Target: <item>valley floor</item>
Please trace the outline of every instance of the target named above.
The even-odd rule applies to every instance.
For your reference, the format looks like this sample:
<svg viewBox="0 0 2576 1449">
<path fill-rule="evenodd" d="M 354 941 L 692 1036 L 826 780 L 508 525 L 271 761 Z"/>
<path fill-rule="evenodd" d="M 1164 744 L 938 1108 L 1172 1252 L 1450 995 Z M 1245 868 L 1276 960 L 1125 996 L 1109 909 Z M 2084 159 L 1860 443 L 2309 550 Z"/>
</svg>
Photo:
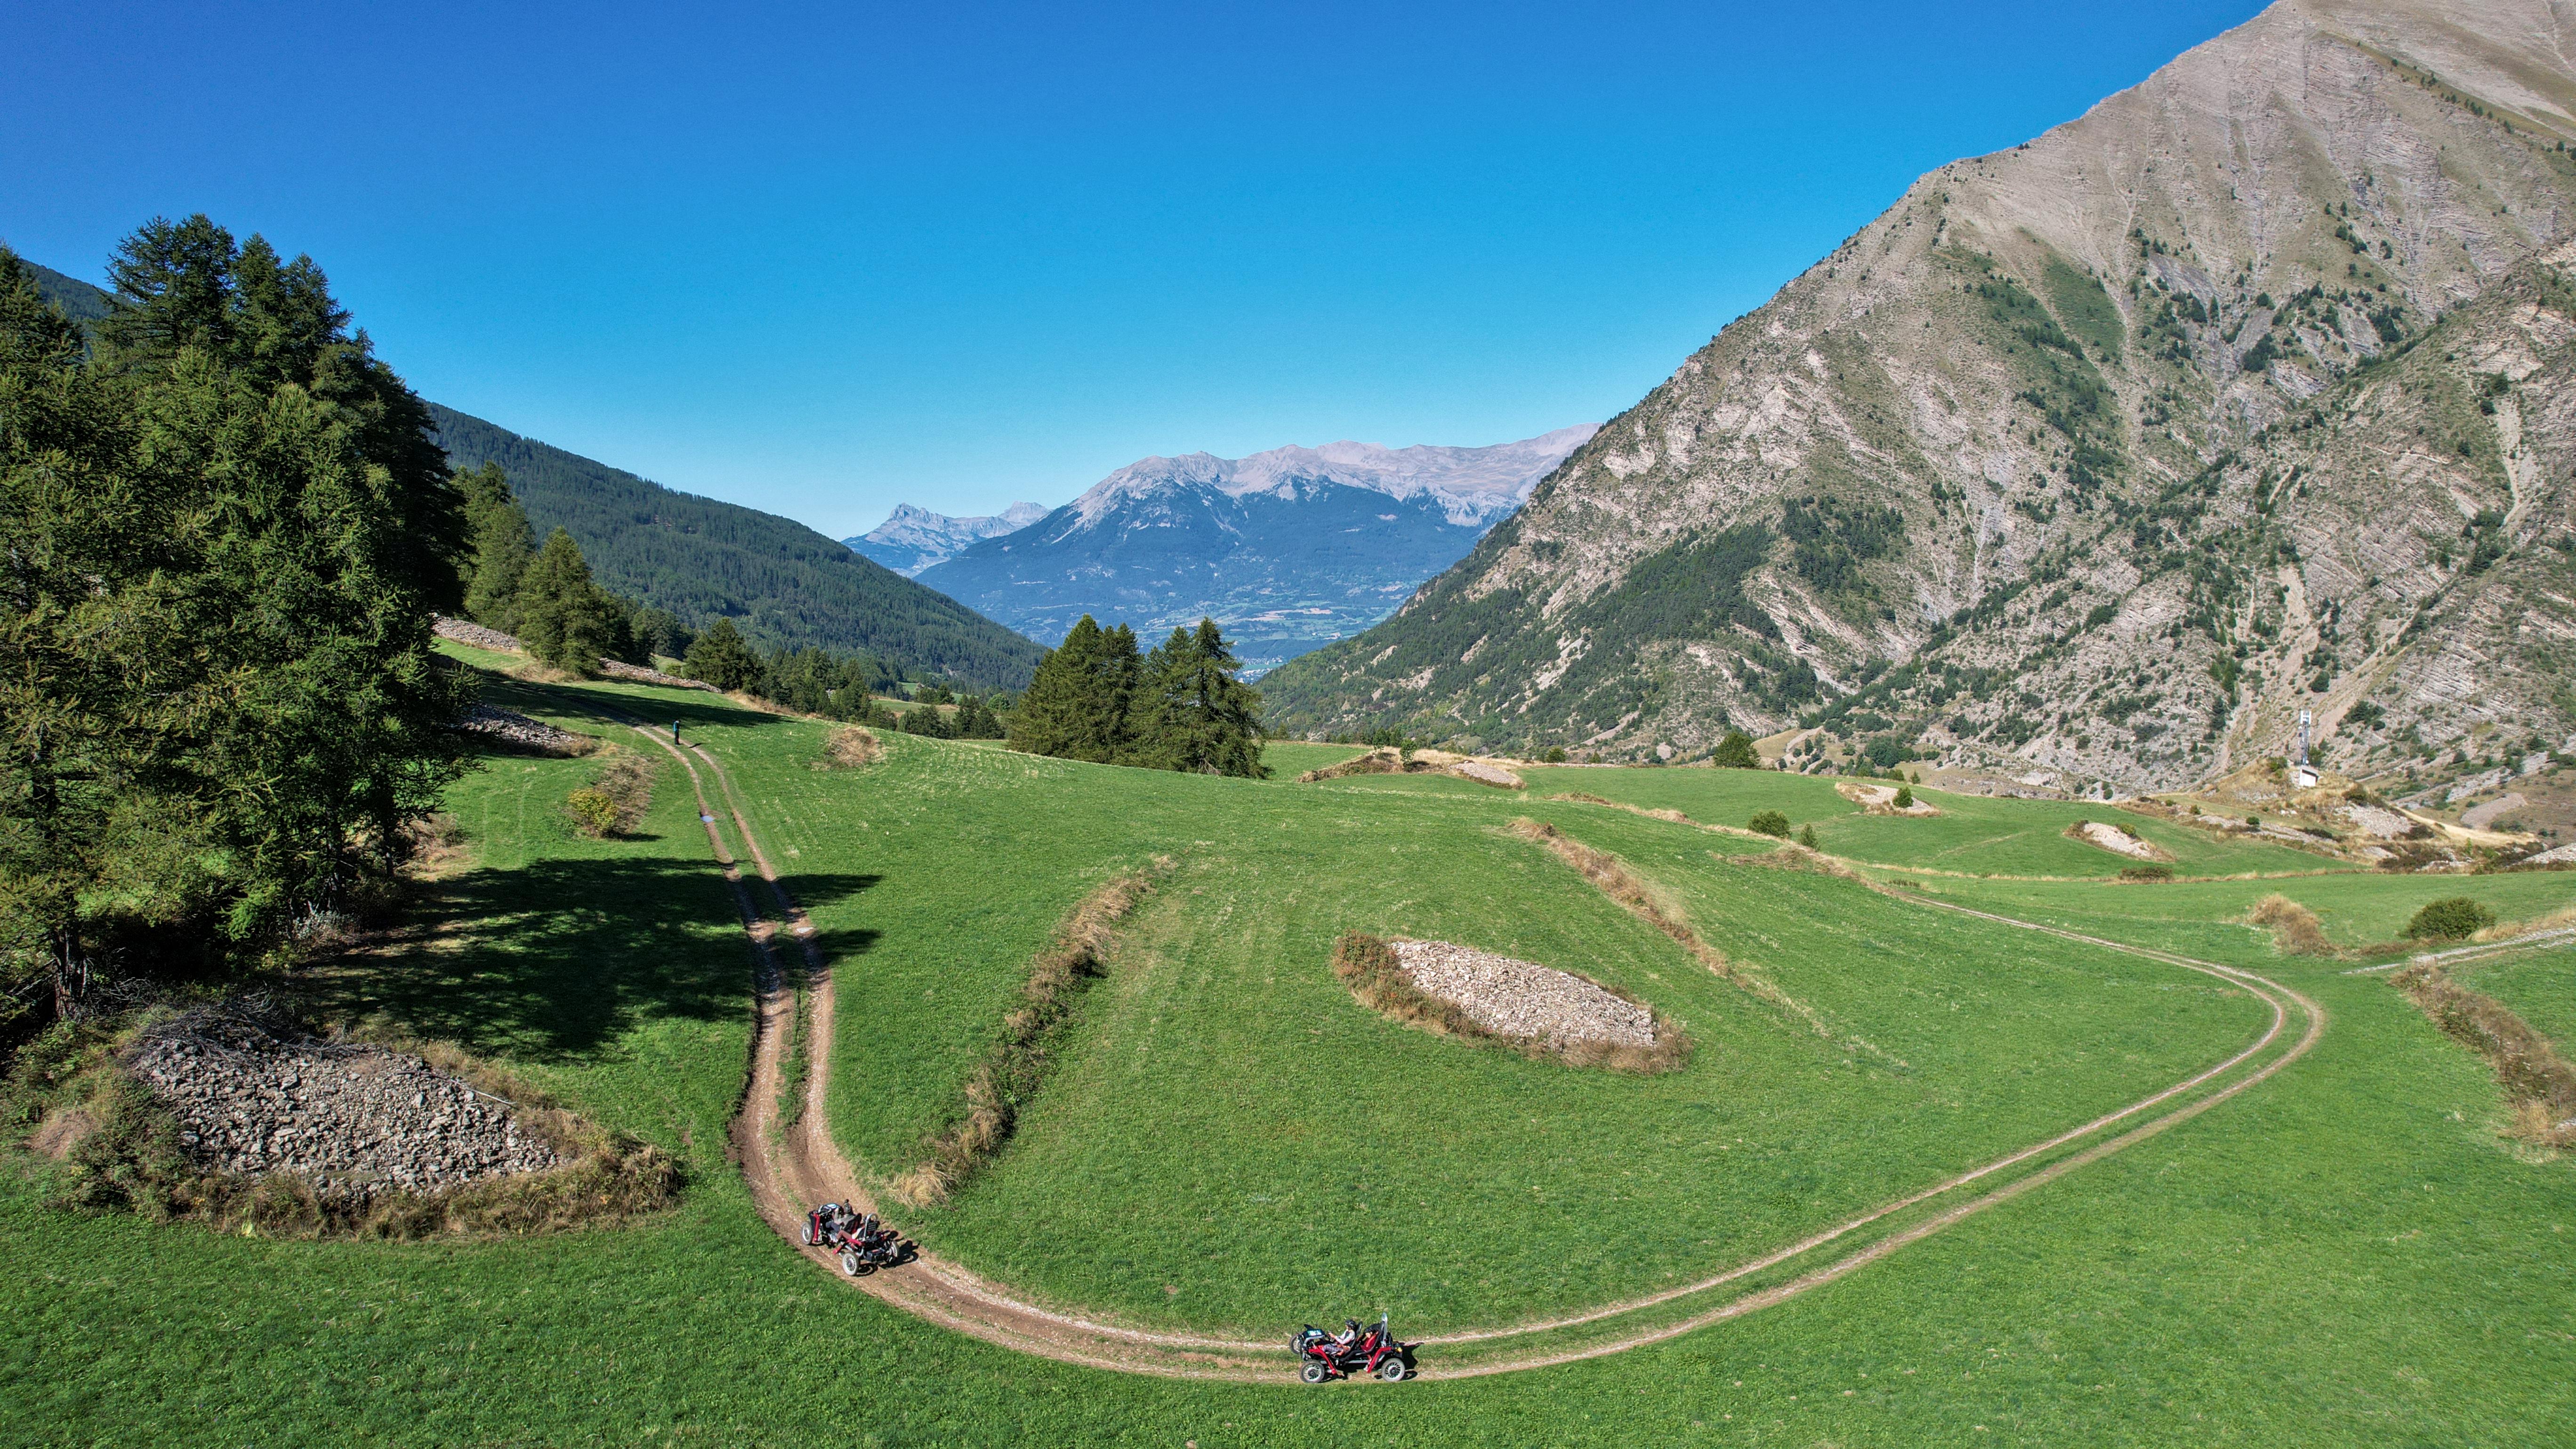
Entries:
<svg viewBox="0 0 2576 1449">
<path fill-rule="evenodd" d="M 2260 974 L 2321 1009 L 2314 1048 L 2211 1108 L 1763 1311 L 1565 1366 L 1443 1382 L 1476 1348 L 1426 1347 L 1422 1383 L 1341 1387 L 1180 1380 L 1060 1364 L 966 1337 L 851 1291 L 780 1243 L 726 1152 L 751 1040 L 753 961 L 683 773 L 671 764 L 632 837 L 586 841 L 559 808 L 597 763 L 496 755 L 452 795 L 472 863 L 429 888 L 418 935 L 330 976 L 337 1007 L 465 1043 L 689 1165 L 679 1208 L 615 1231 L 421 1244 L 270 1241 L 52 1209 L 36 1161 L 0 1173 L 2 1441 L 122 1444 L 182 1423 L 205 1442 L 1488 1443 L 2549 1443 L 2576 1409 L 2576 1164 L 2511 1143 L 2487 1069 L 2354 958 L 2285 958 L 2241 919 L 2263 894 L 2292 894 L 2347 948 L 2389 939 L 2424 900 L 2468 892 L 2511 920 L 2576 905 L 2576 876 L 2421 878 L 2323 872 L 2315 856 L 2136 821 L 2198 883 L 2120 885 L 2121 859 L 2065 835 L 2080 808 L 1943 796 L 1933 819 L 1864 817 L 1822 780 L 1711 770 L 1532 770 L 1526 793 L 1419 775 L 1287 783 L 1333 750 L 1274 746 L 1275 781 L 1220 781 L 1039 760 L 980 745 L 890 735 L 878 765 L 822 770 L 826 727 L 638 687 L 493 681 L 492 701 L 645 750 L 619 715 L 679 720 L 723 772 L 835 976 L 836 1019 L 820 1124 L 878 1191 L 946 1124 L 1058 918 L 1113 873 L 1171 861 L 1079 1006 L 1008 1146 L 945 1207 L 892 1212 L 934 1254 L 1032 1299 L 1143 1332 L 1282 1341 L 1298 1321 L 1389 1312 L 1405 1337 L 1452 1337 L 1656 1294 L 2092 1120 L 2233 1058 L 2275 1020 L 2257 994 L 2166 962 L 1933 908 L 1937 901 Z M 1325 967 L 1334 934 L 1351 929 L 1458 941 L 1594 975 L 1689 1023 L 1691 1065 L 1656 1078 L 1583 1071 L 1404 1029 L 1357 1006 Z M 1508 826 L 1526 817 L 1615 856 L 1761 992 L 1723 979 Z M 2498 957 L 2477 983 L 2556 1032 L 2576 956 Z M 1777 866 L 1733 825 L 1779 808 L 1862 878 Z M 1555 797 L 1578 792 L 1687 821 Z"/>
</svg>

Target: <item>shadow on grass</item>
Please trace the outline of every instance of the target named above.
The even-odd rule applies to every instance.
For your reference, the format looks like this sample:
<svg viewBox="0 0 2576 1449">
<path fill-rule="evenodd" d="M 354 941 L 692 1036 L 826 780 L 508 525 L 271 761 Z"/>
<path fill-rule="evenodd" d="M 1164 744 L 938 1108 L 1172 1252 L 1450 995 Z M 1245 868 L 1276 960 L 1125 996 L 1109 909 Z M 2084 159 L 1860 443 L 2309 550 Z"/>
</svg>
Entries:
<svg viewBox="0 0 2576 1449">
<path fill-rule="evenodd" d="M 592 1055 L 657 1018 L 712 1020 L 745 1011 L 752 970 L 751 951 L 723 882 L 708 864 L 681 860 L 543 860 L 510 870 L 476 870 L 425 886 L 407 915 L 402 937 L 380 952 L 348 957 L 316 975 L 318 1005 L 333 1013 L 383 1014 L 408 1032 L 532 1060 L 561 1060 Z M 878 876 L 799 873 L 790 882 L 800 903 L 812 910 L 848 899 L 878 883 Z M 825 933 L 820 942 L 831 962 L 865 953 L 879 936 L 874 929 L 846 928 Z"/>
<path fill-rule="evenodd" d="M 475 666 L 478 690 L 484 702 L 503 708 L 533 709 L 580 720 L 604 730 L 622 731 L 636 720 L 665 732 L 674 721 L 680 722 L 685 737 L 688 730 L 712 726 L 743 728 L 785 722 L 785 717 L 743 707 L 704 692 L 666 689 L 649 696 L 597 694 L 584 685 L 535 683 Z"/>
</svg>

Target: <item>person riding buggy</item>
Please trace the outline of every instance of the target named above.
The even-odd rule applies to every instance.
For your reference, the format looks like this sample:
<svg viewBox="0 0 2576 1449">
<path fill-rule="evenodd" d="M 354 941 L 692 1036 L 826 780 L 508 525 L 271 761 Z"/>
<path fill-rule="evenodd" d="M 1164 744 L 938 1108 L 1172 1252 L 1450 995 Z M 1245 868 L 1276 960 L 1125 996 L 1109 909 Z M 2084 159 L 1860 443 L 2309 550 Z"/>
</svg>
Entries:
<svg viewBox="0 0 2576 1449">
<path fill-rule="evenodd" d="M 1412 1373 L 1412 1353 L 1418 1345 L 1395 1340 L 1385 1314 L 1375 1324 L 1364 1327 L 1356 1318 L 1346 1319 L 1343 1332 L 1329 1333 L 1308 1323 L 1291 1339 L 1291 1349 L 1300 1358 L 1300 1377 L 1309 1384 L 1355 1375 L 1379 1378 L 1388 1382 L 1400 1381 Z"/>
<path fill-rule="evenodd" d="M 843 1272 L 852 1277 L 909 1260 L 909 1246 L 892 1228 L 880 1222 L 872 1213 L 862 1213 L 838 1202 L 828 1202 L 808 1212 L 801 1238 L 806 1245 L 838 1254 Z"/>
</svg>

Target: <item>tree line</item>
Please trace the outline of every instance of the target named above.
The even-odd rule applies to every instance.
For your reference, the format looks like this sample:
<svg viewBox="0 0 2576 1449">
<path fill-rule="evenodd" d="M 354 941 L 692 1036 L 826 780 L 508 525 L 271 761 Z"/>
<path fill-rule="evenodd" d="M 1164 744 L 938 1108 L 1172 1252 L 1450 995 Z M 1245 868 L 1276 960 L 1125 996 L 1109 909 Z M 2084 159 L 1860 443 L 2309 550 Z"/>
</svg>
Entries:
<svg viewBox="0 0 2576 1449">
<path fill-rule="evenodd" d="M 1007 723 L 1010 746 L 1032 753 L 1096 762 L 1255 778 L 1269 774 L 1261 759 L 1260 693 L 1239 679 L 1240 665 L 1214 621 L 1204 618 L 1195 630 L 1178 627 L 1149 653 L 1140 656 L 1134 631 L 1124 623 L 1105 630 L 1086 613 L 1058 646 L 1042 657 L 1029 688 Z"/>
</svg>

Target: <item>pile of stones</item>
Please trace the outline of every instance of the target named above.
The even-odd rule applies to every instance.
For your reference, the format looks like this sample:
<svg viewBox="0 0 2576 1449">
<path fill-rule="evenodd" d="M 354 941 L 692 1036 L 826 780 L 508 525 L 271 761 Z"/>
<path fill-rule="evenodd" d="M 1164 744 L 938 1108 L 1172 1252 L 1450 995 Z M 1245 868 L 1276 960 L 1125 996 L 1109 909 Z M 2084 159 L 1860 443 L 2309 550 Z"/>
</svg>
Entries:
<svg viewBox="0 0 2576 1449">
<path fill-rule="evenodd" d="M 587 753 L 599 743 L 593 737 L 559 728 L 525 715 L 479 703 L 455 726 L 460 730 L 494 739 L 523 748 L 556 755 L 578 755 Z"/>
<path fill-rule="evenodd" d="M 553 1147 L 520 1125 L 510 1104 L 484 1094 L 415 1056 L 376 1047 L 279 1038 L 252 1025 L 192 1022 L 148 1034 L 137 1044 L 126 1065 L 179 1119 L 181 1146 L 202 1170 L 242 1176 L 292 1175 L 305 1178 L 325 1202 L 364 1202 L 385 1191 L 432 1193 L 499 1176 L 547 1170 L 565 1161 Z"/>
<path fill-rule="evenodd" d="M 1650 1048 L 1655 1040 L 1652 1011 L 1578 976 L 1536 964 L 1446 942 L 1405 940 L 1392 943 L 1398 962 L 1416 990 L 1455 1005 L 1476 1025 L 1502 1036 L 1538 1040 L 1559 1046 L 1590 1042 Z"/>
</svg>

